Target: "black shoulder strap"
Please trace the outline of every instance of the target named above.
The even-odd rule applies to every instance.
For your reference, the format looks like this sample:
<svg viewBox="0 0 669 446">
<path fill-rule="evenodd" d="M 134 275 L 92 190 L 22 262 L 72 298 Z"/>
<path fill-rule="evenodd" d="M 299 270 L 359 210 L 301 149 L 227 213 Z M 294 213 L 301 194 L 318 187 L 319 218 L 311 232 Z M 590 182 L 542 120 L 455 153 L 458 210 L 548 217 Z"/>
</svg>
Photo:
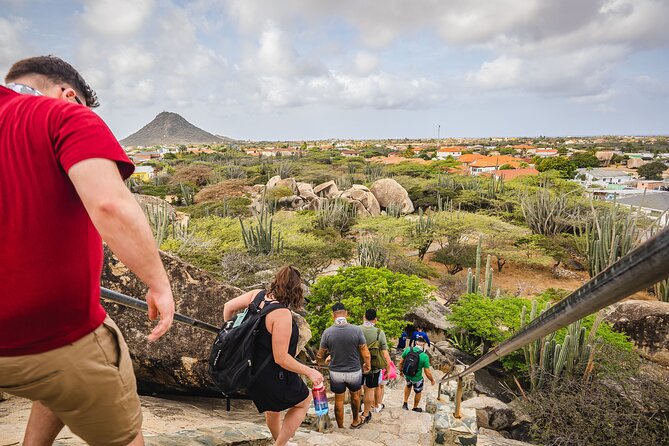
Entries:
<svg viewBox="0 0 669 446">
<path fill-rule="evenodd" d="M 376 341 L 379 341 L 380 331 L 381 331 L 380 328 L 377 327 L 377 334 Z"/>
<path fill-rule="evenodd" d="M 249 306 L 249 310 L 250 310 L 255 313 L 259 313 L 259 307 L 260 303 L 264 298 L 266 294 L 265 290 L 260 290 L 262 291 L 258 292 Z"/>
</svg>

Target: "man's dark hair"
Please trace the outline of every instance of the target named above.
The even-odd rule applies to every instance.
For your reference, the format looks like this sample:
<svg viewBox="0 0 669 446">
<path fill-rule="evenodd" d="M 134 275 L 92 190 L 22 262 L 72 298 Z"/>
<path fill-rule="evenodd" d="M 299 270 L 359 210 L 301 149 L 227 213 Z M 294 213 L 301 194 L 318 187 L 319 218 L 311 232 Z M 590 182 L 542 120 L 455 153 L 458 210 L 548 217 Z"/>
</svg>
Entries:
<svg viewBox="0 0 669 446">
<path fill-rule="evenodd" d="M 55 83 L 65 83 L 69 85 L 78 92 L 84 96 L 84 102 L 87 107 L 94 108 L 100 105 L 99 104 L 96 93 L 85 81 L 75 68 L 63 60 L 55 56 L 48 55 L 46 56 L 40 56 L 24 59 L 17 62 L 11 67 L 5 78 L 5 82 L 8 83 L 27 75 L 40 75 Z"/>
<path fill-rule="evenodd" d="M 375 309 L 367 309 L 364 316 L 365 318 L 365 320 L 370 321 L 375 320 L 377 317 L 377 313 Z"/>
</svg>

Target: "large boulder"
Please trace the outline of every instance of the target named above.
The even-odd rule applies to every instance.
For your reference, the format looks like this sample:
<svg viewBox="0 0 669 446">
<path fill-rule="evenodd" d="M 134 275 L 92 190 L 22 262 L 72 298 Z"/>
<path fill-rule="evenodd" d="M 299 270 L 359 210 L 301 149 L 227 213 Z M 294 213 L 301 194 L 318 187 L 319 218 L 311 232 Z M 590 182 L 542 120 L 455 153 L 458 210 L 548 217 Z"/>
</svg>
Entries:
<svg viewBox="0 0 669 446">
<path fill-rule="evenodd" d="M 320 184 L 313 189 L 313 191 L 316 195 L 320 197 L 331 198 L 335 196 L 340 192 L 334 180 L 332 180 L 327 182 Z"/>
<path fill-rule="evenodd" d="M 348 201 L 353 203 L 359 211 L 358 215 L 378 216 L 381 212 L 380 206 L 376 198 L 368 189 L 363 186 L 357 185 L 353 186 L 359 186 L 359 188 L 353 187 L 342 193 L 340 196 Z"/>
<path fill-rule="evenodd" d="M 297 182 L 298 195 L 306 201 L 310 201 L 315 199 L 319 197 L 314 193 L 313 187 L 308 183 L 301 182 Z"/>
<path fill-rule="evenodd" d="M 149 321 L 145 313 L 104 300 L 103 306 L 121 330 L 128 344 L 139 388 L 144 393 L 153 392 L 204 394 L 214 394 L 216 389 L 207 372 L 207 360 L 215 334 L 176 322 L 167 334 L 151 344 L 145 338 L 156 323 Z M 241 289 L 221 283 L 209 274 L 167 253 L 161 253 L 161 257 L 171 283 L 177 312 L 218 327 L 223 324 L 223 305 L 229 300 L 243 293 Z M 143 283 L 105 247 L 105 253 L 102 277 L 102 286 L 127 295 L 143 300 L 147 290 Z M 304 346 L 312 335 L 304 329 L 308 327 L 301 316 L 294 314 L 300 328 L 299 346 Z"/>
<path fill-rule="evenodd" d="M 281 179 L 277 181 L 275 187 L 280 188 L 289 188 L 294 194 L 298 194 L 298 189 L 296 180 L 293 178 L 287 178 L 285 179 Z"/>
<path fill-rule="evenodd" d="M 398 182 L 393 179 L 379 179 L 371 185 L 370 190 L 377 200 L 382 209 L 388 208 L 389 205 L 393 204 L 399 207 L 401 212 L 407 214 L 414 212 L 414 207 L 409 197 L 407 192 Z"/>
<path fill-rule="evenodd" d="M 444 305 L 435 300 L 431 300 L 425 304 L 410 311 L 405 317 L 407 321 L 413 324 L 417 327 L 425 328 L 429 332 L 428 335 L 435 334 L 435 339 L 439 338 L 443 339 L 443 333 L 453 328 L 453 324 L 447 321 L 446 317 L 451 311 Z"/>
<path fill-rule="evenodd" d="M 282 197 L 277 200 L 277 204 L 280 209 L 293 210 L 299 210 L 303 208 L 304 202 L 303 198 L 299 196 L 295 195 L 290 195 L 292 196 Z"/>
<path fill-rule="evenodd" d="M 669 302 L 628 300 L 615 305 L 605 318 L 612 324 L 614 329 L 626 333 L 634 343 L 641 355 L 650 360 L 669 367 Z"/>
</svg>

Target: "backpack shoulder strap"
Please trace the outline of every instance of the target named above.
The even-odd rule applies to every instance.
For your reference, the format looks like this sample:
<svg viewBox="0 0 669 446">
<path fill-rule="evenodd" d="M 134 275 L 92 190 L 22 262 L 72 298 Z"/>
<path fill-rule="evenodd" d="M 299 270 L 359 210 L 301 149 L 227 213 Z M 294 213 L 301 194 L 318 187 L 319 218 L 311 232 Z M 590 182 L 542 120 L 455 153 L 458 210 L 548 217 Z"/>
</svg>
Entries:
<svg viewBox="0 0 669 446">
<path fill-rule="evenodd" d="M 376 340 L 379 341 L 380 332 L 381 332 L 380 328 L 377 327 L 377 335 Z"/>
</svg>

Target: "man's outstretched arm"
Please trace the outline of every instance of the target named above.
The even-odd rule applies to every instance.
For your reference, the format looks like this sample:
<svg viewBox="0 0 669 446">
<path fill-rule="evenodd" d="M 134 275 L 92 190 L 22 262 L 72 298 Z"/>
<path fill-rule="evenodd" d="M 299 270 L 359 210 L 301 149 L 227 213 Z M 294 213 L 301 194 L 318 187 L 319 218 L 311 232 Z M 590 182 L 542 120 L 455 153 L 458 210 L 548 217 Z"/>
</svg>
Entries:
<svg viewBox="0 0 669 446">
<path fill-rule="evenodd" d="M 116 162 L 101 158 L 91 158 L 76 163 L 69 169 L 68 174 L 94 225 L 103 239 L 118 258 L 150 288 L 145 298 L 149 307 L 149 319 L 154 320 L 160 316 L 160 321 L 147 338 L 151 341 L 156 340 L 166 332 L 172 324 L 174 312 L 174 303 L 171 289 L 165 270 L 161 261 L 151 229 L 141 208 L 125 185 L 120 175 Z"/>
</svg>

